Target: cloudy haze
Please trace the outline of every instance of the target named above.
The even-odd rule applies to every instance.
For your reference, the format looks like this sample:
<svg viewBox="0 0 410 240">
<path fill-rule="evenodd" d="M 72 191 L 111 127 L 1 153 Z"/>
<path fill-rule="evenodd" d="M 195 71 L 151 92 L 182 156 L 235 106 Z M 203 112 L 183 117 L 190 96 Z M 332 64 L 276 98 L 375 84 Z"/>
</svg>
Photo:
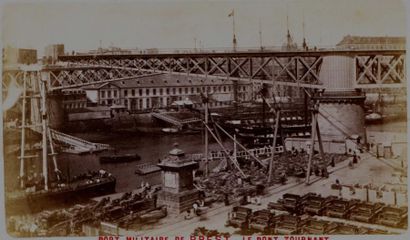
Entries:
<svg viewBox="0 0 410 240">
<path fill-rule="evenodd" d="M 263 45 L 280 45 L 285 41 L 287 12 L 289 17 L 289 28 L 296 42 L 301 43 L 303 38 L 302 22 L 305 21 L 305 35 L 310 46 L 334 45 L 341 40 L 344 35 L 385 36 L 406 36 L 405 9 L 401 0 L 346 0 L 266 1 L 185 1 L 104 1 L 104 3 L 91 1 L 28 2 L 10 3 L 3 6 L 2 27 L 2 35 L 3 45 L 11 45 L 16 47 L 40 49 L 40 56 L 47 44 L 64 43 L 67 51 L 97 49 L 100 45 L 100 40 L 103 47 L 112 45 L 125 48 L 193 48 L 196 37 L 197 47 L 213 48 L 218 47 L 232 47 L 232 19 L 227 16 L 235 8 L 236 33 L 238 40 L 238 47 L 259 47 L 259 21 L 261 24 Z"/>
</svg>

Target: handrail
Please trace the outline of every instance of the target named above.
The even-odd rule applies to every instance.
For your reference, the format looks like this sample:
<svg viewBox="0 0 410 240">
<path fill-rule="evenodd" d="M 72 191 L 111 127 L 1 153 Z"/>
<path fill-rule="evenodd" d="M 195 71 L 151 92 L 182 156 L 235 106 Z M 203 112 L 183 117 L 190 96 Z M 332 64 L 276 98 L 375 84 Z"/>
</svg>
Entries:
<svg viewBox="0 0 410 240">
<path fill-rule="evenodd" d="M 50 131 L 53 138 L 54 139 L 61 142 L 65 143 L 75 148 L 85 150 L 99 150 L 108 149 L 110 146 L 108 144 L 96 143 L 91 142 L 71 135 L 67 134 L 51 129 Z"/>
<path fill-rule="evenodd" d="M 261 147 L 263 148 L 259 148 L 249 149 L 248 152 L 244 151 L 239 151 L 237 152 L 237 156 L 242 157 L 250 157 L 249 151 L 251 153 L 255 156 L 263 155 L 267 155 L 270 156 L 271 152 L 271 147 Z M 225 157 L 225 153 L 222 151 L 219 151 L 215 152 L 210 152 L 208 157 L 212 160 L 213 159 L 221 159 Z M 201 153 L 195 153 L 193 154 L 187 154 L 188 158 L 189 158 L 195 161 L 202 160 L 204 159 L 204 155 Z M 275 153 L 283 153 L 284 151 L 284 147 L 282 146 L 277 146 L 275 150 Z"/>
</svg>

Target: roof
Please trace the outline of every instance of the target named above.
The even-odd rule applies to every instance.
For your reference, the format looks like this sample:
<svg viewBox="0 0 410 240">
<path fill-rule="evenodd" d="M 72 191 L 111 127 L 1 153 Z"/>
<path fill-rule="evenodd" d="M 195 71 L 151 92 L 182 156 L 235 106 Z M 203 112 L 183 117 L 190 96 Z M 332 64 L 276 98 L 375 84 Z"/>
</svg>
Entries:
<svg viewBox="0 0 410 240">
<path fill-rule="evenodd" d="M 98 112 L 103 111 L 110 111 L 110 107 L 106 106 L 98 106 L 94 107 L 87 107 L 86 109 L 90 111 L 94 111 Z"/>
<path fill-rule="evenodd" d="M 191 100 L 185 99 L 187 100 L 178 100 L 173 102 L 172 105 L 184 106 L 185 105 L 193 105 L 193 102 Z"/>
<path fill-rule="evenodd" d="M 172 149 L 169 153 L 169 155 L 176 156 L 180 156 L 185 154 L 183 150 L 176 148 Z"/>
<path fill-rule="evenodd" d="M 156 87 L 164 87 L 164 85 L 171 87 L 188 87 L 209 86 L 227 84 L 231 85 L 234 81 L 222 79 L 207 79 L 203 77 L 182 75 L 166 74 L 160 74 L 162 75 L 157 75 L 139 78 L 109 82 L 109 83 L 96 84 L 84 87 L 82 89 L 89 90 L 97 90 L 105 86 L 109 85 L 113 85 L 119 88 L 123 88 Z M 239 81 L 243 84 L 248 84 L 248 81 Z"/>
<path fill-rule="evenodd" d="M 117 105 L 115 104 L 109 107 L 112 109 L 123 109 L 127 107 L 124 105 Z"/>
<path fill-rule="evenodd" d="M 406 38 L 405 37 L 401 37 L 377 36 L 355 36 L 347 35 L 335 46 L 338 46 L 352 44 L 398 44 L 398 45 L 407 43 L 406 42 Z"/>
</svg>

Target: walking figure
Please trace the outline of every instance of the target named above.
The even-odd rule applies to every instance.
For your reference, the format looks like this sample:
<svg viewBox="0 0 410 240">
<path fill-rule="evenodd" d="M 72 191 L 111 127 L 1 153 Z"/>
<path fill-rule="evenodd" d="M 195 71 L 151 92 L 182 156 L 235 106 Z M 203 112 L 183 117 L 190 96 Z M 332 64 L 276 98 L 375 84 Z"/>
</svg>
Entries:
<svg viewBox="0 0 410 240">
<path fill-rule="evenodd" d="M 356 154 L 354 154 L 353 159 L 353 164 L 359 163 L 358 162 L 358 160 Z"/>
</svg>

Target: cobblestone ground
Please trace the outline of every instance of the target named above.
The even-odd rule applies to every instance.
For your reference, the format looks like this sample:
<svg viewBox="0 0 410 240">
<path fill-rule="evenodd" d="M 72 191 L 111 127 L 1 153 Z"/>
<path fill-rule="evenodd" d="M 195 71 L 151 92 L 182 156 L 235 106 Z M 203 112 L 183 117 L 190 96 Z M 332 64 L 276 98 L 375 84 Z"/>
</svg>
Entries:
<svg viewBox="0 0 410 240">
<path fill-rule="evenodd" d="M 349 185 L 356 184 L 364 185 L 370 183 L 375 186 L 402 186 L 406 189 L 407 178 L 401 180 L 393 166 L 397 164 L 392 160 L 377 159 L 368 153 L 361 154 L 361 159 L 357 165 L 353 168 L 348 167 L 348 161 L 341 162 L 334 167 L 328 170 L 331 172 L 329 178 L 320 178 L 313 176 L 309 185 L 291 178 L 286 185 L 278 186 L 274 186 L 268 189 L 268 193 L 261 200 L 262 204 L 258 206 L 250 204 L 246 206 L 255 209 L 267 208 L 268 202 L 277 201 L 285 193 L 293 193 L 302 195 L 309 192 L 319 193 L 323 196 L 334 195 L 339 195 L 339 190 L 332 190 L 330 186 L 338 179 L 343 184 Z M 238 230 L 231 227 L 225 227 L 227 216 L 232 207 L 219 204 L 212 207 L 208 212 L 206 216 L 196 217 L 189 220 L 184 220 L 182 216 L 170 216 L 162 220 L 158 223 L 136 231 L 121 231 L 121 234 L 128 235 L 155 236 L 167 235 L 168 236 L 192 234 L 197 227 L 203 227 L 233 234 Z M 369 200 L 375 202 L 394 203 L 393 192 L 385 192 L 382 198 L 377 198 L 375 190 L 369 190 Z M 366 200 L 366 191 L 358 188 L 353 196 L 348 188 L 343 188 L 342 197 L 349 199 L 353 198 Z M 397 205 L 407 205 L 407 195 L 401 193 L 397 194 Z M 358 225 L 366 226 L 366 224 L 354 223 Z"/>
</svg>

